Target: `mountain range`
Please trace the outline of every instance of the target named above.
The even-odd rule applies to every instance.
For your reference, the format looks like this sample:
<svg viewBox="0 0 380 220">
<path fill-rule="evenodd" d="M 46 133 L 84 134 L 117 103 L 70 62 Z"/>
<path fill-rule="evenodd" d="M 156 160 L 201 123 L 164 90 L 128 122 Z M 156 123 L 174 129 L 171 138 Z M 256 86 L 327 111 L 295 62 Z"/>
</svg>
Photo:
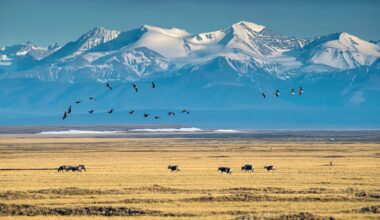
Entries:
<svg viewBox="0 0 380 220">
<path fill-rule="evenodd" d="M 264 26 L 245 21 L 241 21 L 218 31 L 194 34 L 178 28 L 163 28 L 147 25 L 128 31 L 109 30 L 101 27 L 94 28 L 77 39 L 62 46 L 53 44 L 47 48 L 39 47 L 30 42 L 23 45 L 6 46 L 0 49 L 0 106 L 1 110 L 0 123 L 8 124 L 59 123 L 166 123 L 193 125 L 256 128 L 331 127 L 378 127 L 380 120 L 376 113 L 380 111 L 380 47 L 379 42 L 365 40 L 345 32 L 310 38 L 291 37 L 277 33 Z M 182 108 L 190 108 L 194 113 L 191 118 L 179 117 L 175 120 L 145 121 L 140 118 L 130 118 L 124 113 L 131 109 L 156 112 L 162 114 L 169 109 L 178 110 Z M 93 103 L 87 102 L 80 106 L 76 106 L 75 113 L 70 122 L 63 122 L 57 116 L 76 99 L 85 99 L 90 96 L 95 96 L 99 99 Z M 292 96 L 289 92 L 291 88 L 302 86 L 306 92 L 301 96 Z M 118 109 L 113 119 L 103 114 L 108 107 Z M 142 91 L 134 95 L 130 85 L 131 81 L 137 83 Z M 88 108 L 96 108 L 98 113 L 90 118 L 86 113 Z M 111 92 L 104 89 L 104 82 L 112 83 L 115 89 Z M 278 89 L 282 92 L 280 98 L 275 98 L 272 93 Z M 153 91 L 149 86 L 151 81 L 157 82 L 157 89 Z M 268 98 L 264 99 L 260 96 L 263 92 L 268 94 Z"/>
</svg>

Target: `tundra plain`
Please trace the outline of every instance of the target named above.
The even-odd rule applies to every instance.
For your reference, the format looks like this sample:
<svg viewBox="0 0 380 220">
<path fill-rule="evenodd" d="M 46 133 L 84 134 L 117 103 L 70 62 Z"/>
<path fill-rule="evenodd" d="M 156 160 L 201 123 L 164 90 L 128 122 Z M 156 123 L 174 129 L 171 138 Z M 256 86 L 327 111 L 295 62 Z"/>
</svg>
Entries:
<svg viewBox="0 0 380 220">
<path fill-rule="evenodd" d="M 191 138 L 177 136 L 165 137 L 70 136 L 28 135 L 0 135 L 0 218 L 7 219 L 107 219 L 111 217 L 117 219 L 131 218 L 144 219 L 349 219 L 380 219 L 380 142 L 376 138 L 372 140 L 360 139 L 296 138 L 298 137 L 276 139 L 266 138 L 217 138 L 213 137 Z M 78 165 L 86 164 L 87 172 L 57 172 L 56 168 L 61 165 Z M 232 167 L 232 174 L 222 174 L 217 171 L 219 166 Z M 245 164 L 251 164 L 255 166 L 254 172 L 243 172 L 240 167 Z M 181 172 L 171 172 L 167 169 L 168 165 L 178 165 Z M 264 165 L 274 165 L 277 170 L 269 172 L 264 169 Z"/>
</svg>

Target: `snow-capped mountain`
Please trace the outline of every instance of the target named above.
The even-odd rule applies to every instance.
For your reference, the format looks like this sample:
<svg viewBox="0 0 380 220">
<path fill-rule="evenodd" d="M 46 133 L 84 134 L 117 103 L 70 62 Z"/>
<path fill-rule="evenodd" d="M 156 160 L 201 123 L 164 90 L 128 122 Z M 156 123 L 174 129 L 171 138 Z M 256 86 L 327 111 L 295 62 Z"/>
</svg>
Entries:
<svg viewBox="0 0 380 220">
<path fill-rule="evenodd" d="M 77 41 L 70 42 L 65 45 L 59 50 L 54 53 L 41 62 L 45 63 L 60 62 L 65 61 L 78 56 L 86 52 L 99 45 L 107 42 L 116 38 L 120 33 L 120 31 L 110 30 L 100 27 L 98 27 L 91 30 L 85 34 L 81 36 Z"/>
<path fill-rule="evenodd" d="M 58 44 L 53 44 L 46 48 L 36 46 L 31 42 L 29 41 L 25 44 L 19 44 L 11 46 L 7 46 L 0 49 L 0 73 L 5 72 L 12 72 L 22 70 L 26 68 L 30 68 L 30 62 L 41 60 L 50 55 L 61 48 Z"/>
<path fill-rule="evenodd" d="M 339 71 L 371 66 L 380 56 L 380 46 L 346 33 L 341 33 L 309 39 L 290 37 L 276 33 L 264 26 L 245 21 L 241 21 L 228 27 L 215 31 L 195 34 L 176 28 L 163 28 L 146 25 L 136 29 L 124 32 L 102 28 L 94 28 L 74 41 L 68 43 L 61 48 L 54 50 L 39 48 L 32 46 L 25 46 L 22 50 L 19 45 L 7 47 L 1 53 L 1 71 L 8 74 L 3 77 L 30 77 L 45 80 L 61 80 L 73 82 L 77 80 L 136 80 L 146 77 L 168 76 L 186 71 L 196 71 L 218 60 L 224 60 L 223 65 L 219 65 L 220 71 L 226 70 L 234 72 L 238 75 L 245 75 L 251 77 L 253 73 L 263 72 L 284 80 L 296 77 L 303 72 L 312 73 Z M 25 62 L 20 62 L 15 57 L 27 54 L 31 55 Z"/>
<path fill-rule="evenodd" d="M 359 67 L 372 65 L 374 61 L 380 57 L 380 47 L 377 45 L 363 40 L 357 37 L 344 32 L 342 33 L 333 34 L 326 36 L 320 37 L 304 47 L 300 49 L 301 53 L 297 56 L 301 59 L 310 64 L 323 65 L 342 70 L 358 68 Z"/>
</svg>

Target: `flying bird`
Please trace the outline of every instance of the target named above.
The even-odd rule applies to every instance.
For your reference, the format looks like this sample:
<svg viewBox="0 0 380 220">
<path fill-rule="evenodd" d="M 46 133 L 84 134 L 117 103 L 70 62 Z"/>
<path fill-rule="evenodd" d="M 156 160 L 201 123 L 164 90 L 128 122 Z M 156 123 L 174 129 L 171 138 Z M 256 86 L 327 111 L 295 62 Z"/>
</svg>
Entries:
<svg viewBox="0 0 380 220">
<path fill-rule="evenodd" d="M 71 105 L 70 105 L 67 111 L 68 114 L 69 112 L 69 115 L 72 111 Z"/>
<path fill-rule="evenodd" d="M 185 109 L 184 108 L 181 112 L 182 114 L 185 113 L 188 115 L 189 115 L 189 111 Z"/>
<path fill-rule="evenodd" d="M 303 90 L 301 86 L 300 87 L 298 91 L 298 94 L 301 95 L 302 95 L 304 91 Z"/>
<path fill-rule="evenodd" d="M 290 92 L 291 95 L 295 95 L 295 91 L 293 87 Z"/>
<path fill-rule="evenodd" d="M 158 116 L 153 117 L 156 119 L 160 119 L 160 117 Z"/>
<path fill-rule="evenodd" d="M 88 112 L 91 114 L 93 114 L 94 110 L 89 110 Z"/>
<path fill-rule="evenodd" d="M 154 82 L 151 82 L 151 88 L 156 88 L 156 86 Z"/>
<path fill-rule="evenodd" d="M 264 99 L 266 98 L 266 93 L 262 92 L 261 94 Z"/>
<path fill-rule="evenodd" d="M 92 101 L 96 100 L 95 97 L 89 97 L 89 100 L 93 100 Z"/>
<path fill-rule="evenodd" d="M 130 111 L 129 110 L 129 114 L 133 114 L 134 112 L 134 110 Z"/>
<path fill-rule="evenodd" d="M 113 108 L 107 111 L 109 114 L 112 114 L 114 110 Z"/>
<path fill-rule="evenodd" d="M 144 113 L 144 118 L 146 118 L 150 115 L 149 114 Z"/>
<path fill-rule="evenodd" d="M 279 97 L 280 95 L 280 91 L 278 90 L 277 89 L 275 93 L 274 93 L 276 97 Z"/>
<path fill-rule="evenodd" d="M 74 103 L 79 104 L 81 103 L 81 100 L 79 100 Z"/>
<path fill-rule="evenodd" d="M 111 91 L 112 89 L 112 87 L 107 81 L 106 86 L 106 87 L 110 89 Z"/>
<path fill-rule="evenodd" d="M 138 92 L 138 88 L 136 84 L 132 83 L 132 86 L 135 90 L 135 92 Z"/>
<path fill-rule="evenodd" d="M 171 116 L 175 116 L 175 113 L 173 112 L 168 112 L 168 116 L 170 117 Z"/>
<path fill-rule="evenodd" d="M 62 118 L 64 121 L 67 117 L 67 112 L 65 111 L 62 117 Z"/>
</svg>

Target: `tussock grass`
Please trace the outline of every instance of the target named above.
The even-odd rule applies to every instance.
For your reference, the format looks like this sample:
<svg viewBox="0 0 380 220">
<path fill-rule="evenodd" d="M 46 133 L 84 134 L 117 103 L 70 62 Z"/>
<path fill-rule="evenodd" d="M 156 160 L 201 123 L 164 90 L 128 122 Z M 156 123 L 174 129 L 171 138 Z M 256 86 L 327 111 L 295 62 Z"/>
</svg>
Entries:
<svg viewBox="0 0 380 220">
<path fill-rule="evenodd" d="M 36 195 L 21 191 L 7 191 L 3 192 L 0 192 L 0 200 L 12 200 L 29 199 L 44 199 L 45 197 L 40 195 Z"/>
<path fill-rule="evenodd" d="M 55 188 L 49 189 L 33 190 L 29 191 L 30 193 L 45 194 L 65 195 L 93 195 L 112 194 L 122 194 L 123 192 L 123 190 L 115 190 L 117 189 L 112 190 L 88 189 L 79 188 L 75 187 L 65 187 L 67 188 L 57 189 Z"/>
<path fill-rule="evenodd" d="M 364 207 L 358 210 L 361 213 L 368 213 L 379 214 L 380 212 L 380 205 L 376 205 L 378 206 L 374 206 Z"/>
<path fill-rule="evenodd" d="M 329 196 L 309 196 L 305 197 L 305 196 L 301 197 L 296 195 L 279 197 L 275 196 L 262 195 L 244 194 L 238 194 L 236 195 L 212 197 L 214 196 L 205 196 L 185 199 L 181 201 L 188 202 L 245 202 L 301 202 L 343 202 L 348 201 L 352 202 L 361 201 L 378 201 L 376 200 L 371 200 L 360 198 L 333 195 Z"/>
<path fill-rule="evenodd" d="M 325 217 L 313 214 L 314 213 L 304 212 L 299 212 L 301 213 L 287 214 L 279 215 L 267 216 L 255 214 L 248 214 L 240 216 L 236 218 L 233 219 L 235 220 L 334 220 L 335 218 L 331 216 L 329 217 Z"/>
<path fill-rule="evenodd" d="M 99 207 L 95 206 L 85 207 L 70 208 L 64 207 L 65 208 L 57 207 L 42 207 L 30 205 L 9 205 L 0 203 L 0 215 L 7 216 L 5 215 L 18 216 L 44 216 L 48 215 L 69 216 L 153 216 L 172 217 L 191 216 L 195 215 L 189 215 L 170 213 L 165 213 L 157 211 L 143 210 L 131 208 L 121 207 L 110 207 L 112 206 L 104 207 Z"/>
<path fill-rule="evenodd" d="M 268 218 L 270 219 L 287 220 L 332 220 L 335 218 L 333 217 L 322 217 L 311 213 L 305 212 L 299 212 L 301 213 L 292 214 L 288 214 L 280 215 L 276 217 L 272 218 Z"/>
</svg>

